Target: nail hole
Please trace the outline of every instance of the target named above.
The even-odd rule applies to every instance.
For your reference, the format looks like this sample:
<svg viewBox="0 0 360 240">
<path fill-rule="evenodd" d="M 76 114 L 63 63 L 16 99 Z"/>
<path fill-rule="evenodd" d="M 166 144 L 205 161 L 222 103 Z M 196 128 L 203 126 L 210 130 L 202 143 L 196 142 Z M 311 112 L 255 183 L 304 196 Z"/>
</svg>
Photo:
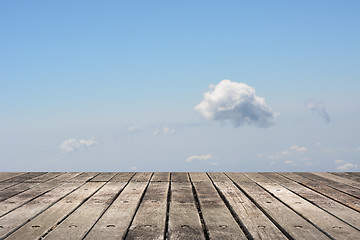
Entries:
<svg viewBox="0 0 360 240">
<path fill-rule="evenodd" d="M 71 203 L 73 202 L 69 200 L 67 201 L 65 202 L 67 203 Z"/>
<path fill-rule="evenodd" d="M 76 225 L 69 225 L 69 228 L 76 228 L 78 226 Z"/>
<path fill-rule="evenodd" d="M 102 201 L 99 200 L 95 201 L 95 203 L 102 203 L 100 202 Z"/>
<path fill-rule="evenodd" d="M 242 201 L 238 201 L 238 203 L 245 203 Z"/>
<path fill-rule="evenodd" d="M 294 202 L 297 204 L 301 204 L 301 202 Z"/>
<path fill-rule="evenodd" d="M 302 228 L 302 226 L 300 225 L 296 225 L 295 228 Z"/>
<path fill-rule="evenodd" d="M 258 228 L 264 229 L 266 227 L 264 226 L 258 226 Z"/>
<path fill-rule="evenodd" d="M 343 227 L 339 226 L 333 226 L 334 229 L 341 229 Z"/>
<path fill-rule="evenodd" d="M 227 228 L 227 225 L 219 225 L 220 228 Z"/>
<path fill-rule="evenodd" d="M 273 203 L 271 201 L 267 201 L 266 203 Z"/>
<path fill-rule="evenodd" d="M 181 225 L 181 228 L 190 228 L 190 226 L 186 225 Z"/>
<path fill-rule="evenodd" d="M 124 200 L 123 203 L 128 203 L 129 201 L 128 200 Z"/>
<path fill-rule="evenodd" d="M 148 228 L 152 227 L 152 225 L 143 225 L 143 227 Z"/>
<path fill-rule="evenodd" d="M 115 227 L 115 225 L 111 224 L 109 224 L 105 227 Z"/>
<path fill-rule="evenodd" d="M 33 225 L 32 228 L 39 228 L 41 226 L 37 225 Z"/>
<path fill-rule="evenodd" d="M 1 230 L 3 227 L 4 226 L 0 226 Z"/>
</svg>

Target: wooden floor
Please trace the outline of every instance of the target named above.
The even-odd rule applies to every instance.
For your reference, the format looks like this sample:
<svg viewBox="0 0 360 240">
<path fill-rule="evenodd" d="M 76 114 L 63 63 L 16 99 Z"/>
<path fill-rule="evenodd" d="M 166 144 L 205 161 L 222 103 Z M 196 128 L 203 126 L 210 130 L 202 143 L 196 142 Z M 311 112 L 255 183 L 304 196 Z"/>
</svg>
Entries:
<svg viewBox="0 0 360 240">
<path fill-rule="evenodd" d="M 0 239 L 57 239 L 189 239 L 356 239 L 360 239 L 360 173 L 226 173 L 142 172 L 135 173 L 127 172 L 103 172 L 99 173 L 87 172 L 2 172 L 0 176 Z"/>
</svg>

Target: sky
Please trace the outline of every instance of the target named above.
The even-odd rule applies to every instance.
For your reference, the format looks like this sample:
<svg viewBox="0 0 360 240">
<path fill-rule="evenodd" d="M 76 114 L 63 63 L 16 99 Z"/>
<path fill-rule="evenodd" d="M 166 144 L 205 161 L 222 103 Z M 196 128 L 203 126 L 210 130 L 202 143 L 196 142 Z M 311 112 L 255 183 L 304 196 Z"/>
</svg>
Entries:
<svg viewBox="0 0 360 240">
<path fill-rule="evenodd" d="M 39 1 L 2 0 L 0 7 L 0 171 L 360 171 L 360 2 L 327 0 L 307 1 L 156 1 Z"/>
</svg>

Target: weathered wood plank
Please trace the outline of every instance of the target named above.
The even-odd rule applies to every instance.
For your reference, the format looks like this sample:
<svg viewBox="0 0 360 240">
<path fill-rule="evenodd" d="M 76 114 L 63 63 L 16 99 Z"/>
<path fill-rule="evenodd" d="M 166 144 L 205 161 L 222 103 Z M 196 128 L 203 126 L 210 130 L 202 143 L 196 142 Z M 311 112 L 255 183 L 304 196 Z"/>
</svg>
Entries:
<svg viewBox="0 0 360 240">
<path fill-rule="evenodd" d="M 84 172 L 80 173 L 73 177 L 69 178 L 70 179 L 66 181 L 68 182 L 85 182 L 89 181 L 96 176 L 100 174 L 99 172 Z"/>
<path fill-rule="evenodd" d="M 127 182 L 136 174 L 133 172 L 123 172 L 119 173 L 113 177 L 110 181 L 111 182 Z"/>
<path fill-rule="evenodd" d="M 128 228 L 137 209 L 144 192 L 149 182 L 136 182 L 130 181 L 129 183 L 106 211 L 86 236 L 84 239 L 92 239 L 96 240 L 100 239 L 104 240 L 113 239 L 120 239 L 124 238 Z"/>
<path fill-rule="evenodd" d="M 0 202 L 5 200 L 18 194 L 31 188 L 32 187 L 36 186 L 39 183 L 26 183 L 22 182 L 24 183 L 20 183 L 7 188 L 0 191 Z"/>
<path fill-rule="evenodd" d="M 109 182 L 104 186 L 67 218 L 44 238 L 48 240 L 52 239 L 57 240 L 61 240 L 82 239 L 91 228 L 96 222 L 101 215 L 112 202 L 114 199 L 123 188 L 126 184 L 126 182 Z"/>
<path fill-rule="evenodd" d="M 172 172 L 171 175 L 171 182 L 191 182 L 189 181 L 189 177 L 188 173 L 184 172 Z"/>
<path fill-rule="evenodd" d="M 155 172 L 152 177 L 151 180 L 151 182 L 166 182 L 170 181 L 170 173 L 168 172 Z"/>
<path fill-rule="evenodd" d="M 275 181 L 308 201 L 323 209 L 352 226 L 360 230 L 360 213 L 337 202 L 323 195 L 305 187 L 278 174 L 274 173 L 261 173 L 265 176 Z"/>
<path fill-rule="evenodd" d="M 84 185 L 67 196 L 27 223 L 19 229 L 10 235 L 7 239 L 11 240 L 22 239 L 37 239 L 41 237 L 48 232 L 52 230 L 56 226 L 58 222 L 62 221 L 65 217 L 78 207 L 85 200 L 93 194 L 100 188 L 105 184 L 102 182 L 89 182 L 84 184 Z"/>
<path fill-rule="evenodd" d="M 244 173 L 245 175 L 253 180 L 265 189 L 275 196 L 294 210 L 324 231 L 330 236 L 336 239 L 356 239 L 357 236 L 360 236 L 360 232 L 354 228 L 328 213 L 322 209 L 302 198 L 277 183 L 262 175 L 258 173 Z"/>
<path fill-rule="evenodd" d="M 253 239 L 288 239 L 260 209 L 243 193 L 239 190 L 236 186 L 225 174 L 221 173 L 208 173 L 215 185 L 223 195 L 233 211 L 245 227 Z"/>
<path fill-rule="evenodd" d="M 333 188 L 346 193 L 355 197 L 360 198 L 360 193 L 359 189 L 355 188 L 345 184 L 322 177 L 321 176 L 306 172 L 300 172 L 295 174 L 305 177 L 314 181 L 321 182 L 319 183 L 325 184 Z"/>
<path fill-rule="evenodd" d="M 16 230 L 18 228 L 23 225 L 36 216 L 77 188 L 81 186 L 81 183 L 66 183 L 62 185 L 31 201 L 9 213 L 1 217 L 0 218 L 0 240 Z"/>
<path fill-rule="evenodd" d="M 358 176 L 344 172 L 331 172 L 331 174 L 335 174 L 334 175 L 349 179 L 350 180 L 356 181 L 356 182 L 360 183 L 360 176 Z"/>
<path fill-rule="evenodd" d="M 103 172 L 97 175 L 93 178 L 88 181 L 92 182 L 106 182 L 111 180 L 117 173 L 115 172 Z"/>
<path fill-rule="evenodd" d="M 204 221 L 210 238 L 213 239 L 247 239 L 244 233 L 231 214 L 231 213 L 222 200 L 219 195 L 208 176 L 198 173 L 190 173 L 190 179 L 196 191 Z M 192 179 L 196 179 L 195 183 Z"/>
<path fill-rule="evenodd" d="M 157 239 L 164 239 L 165 233 L 165 229 L 167 209 L 167 198 L 169 186 L 169 182 L 150 182 L 143 199 L 132 223 L 129 229 L 127 234 L 126 239 L 150 239 L 148 240 Z"/>
<path fill-rule="evenodd" d="M 0 183 L 0 190 L 6 189 L 6 188 L 19 184 L 15 182 L 16 183 L 12 182 L 7 182 L 9 183 Z"/>
<path fill-rule="evenodd" d="M 24 182 L 30 179 L 37 177 L 41 175 L 46 174 L 46 172 L 27 172 L 29 173 L 22 174 L 6 180 L 2 182 L 17 182 L 19 183 Z"/>
<path fill-rule="evenodd" d="M 52 189 L 62 184 L 64 184 L 60 182 L 48 182 L 40 184 L 39 184 L 25 191 L 7 199 L 1 202 L 0 203 L 0 216 L 2 216 L 13 210 L 26 203 Z"/>
<path fill-rule="evenodd" d="M 7 180 L 8 180 L 17 176 L 25 174 L 27 172 L 1 172 L 0 175 L 0 182 Z"/>
<path fill-rule="evenodd" d="M 274 197 L 250 179 L 245 176 L 241 173 L 226 173 L 236 184 L 240 189 L 242 189 L 251 200 L 253 202 L 265 212 L 268 217 L 271 218 L 276 225 L 289 235 L 290 238 L 297 239 L 330 239 L 327 236 L 307 221 Z"/>
<path fill-rule="evenodd" d="M 301 176 L 294 173 L 277 173 L 287 178 L 297 182 L 311 189 L 324 195 L 345 205 L 355 210 L 360 211 L 360 200 L 354 197 L 340 191 L 336 189 L 330 187 L 322 183 L 317 182 Z"/>
<path fill-rule="evenodd" d="M 152 172 L 137 172 L 133 177 L 131 180 L 133 182 L 146 182 L 150 181 L 151 178 L 153 174 Z"/>
<path fill-rule="evenodd" d="M 360 189 L 360 183 L 357 182 L 346 178 L 340 177 L 342 176 L 337 176 L 329 173 L 323 172 L 314 172 L 313 174 L 329 179 L 333 181 L 348 185 L 358 189 Z M 359 192 L 360 194 L 360 191 Z"/>
<path fill-rule="evenodd" d="M 62 172 L 50 172 L 46 173 L 42 175 L 26 180 L 25 182 L 27 182 L 40 183 L 45 182 L 54 178 L 64 173 Z"/>
<path fill-rule="evenodd" d="M 171 182 L 171 191 L 169 215 L 168 238 L 172 240 L 179 240 L 188 239 L 201 240 L 205 239 L 204 232 L 202 228 L 200 219 L 195 203 L 194 197 L 192 191 L 192 187 L 189 181 L 188 182 L 184 181 L 178 182 Z M 177 180 L 182 180 L 186 179 L 183 174 L 182 176 L 177 174 Z M 171 175 L 171 180 L 173 180 L 173 175 Z"/>
<path fill-rule="evenodd" d="M 211 182 L 211 180 L 210 179 L 206 173 L 207 172 L 190 172 L 192 173 L 188 173 L 190 174 L 191 182 Z"/>
</svg>

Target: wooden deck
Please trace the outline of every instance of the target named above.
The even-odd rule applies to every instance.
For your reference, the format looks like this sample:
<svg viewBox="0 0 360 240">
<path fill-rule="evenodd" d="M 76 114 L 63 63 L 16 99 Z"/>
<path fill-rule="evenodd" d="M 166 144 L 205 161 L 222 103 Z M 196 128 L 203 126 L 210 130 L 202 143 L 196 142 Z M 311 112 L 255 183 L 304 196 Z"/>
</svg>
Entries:
<svg viewBox="0 0 360 240">
<path fill-rule="evenodd" d="M 2 172 L 0 176 L 0 239 L 57 239 L 182 239 L 336 239 L 360 239 L 360 173 L 217 173 L 193 172 L 189 173 L 145 172 L 132 173 L 128 172 L 69 172 L 65 173 L 55 172 Z"/>
</svg>

